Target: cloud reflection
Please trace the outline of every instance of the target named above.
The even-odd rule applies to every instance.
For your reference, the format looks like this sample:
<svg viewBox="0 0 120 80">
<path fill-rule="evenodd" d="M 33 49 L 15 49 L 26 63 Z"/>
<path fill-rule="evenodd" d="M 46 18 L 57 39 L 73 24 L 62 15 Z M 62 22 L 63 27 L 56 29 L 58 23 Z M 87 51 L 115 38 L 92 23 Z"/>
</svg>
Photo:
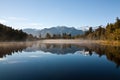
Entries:
<svg viewBox="0 0 120 80">
<path fill-rule="evenodd" d="M 0 61 L 4 61 L 8 58 L 0 58 Z"/>
<path fill-rule="evenodd" d="M 26 61 L 22 61 L 13 60 L 9 61 L 6 61 L 5 64 L 12 64 L 23 63 L 28 62 Z"/>
<path fill-rule="evenodd" d="M 34 58 L 41 57 L 43 56 L 37 55 L 30 55 L 29 57 Z"/>
</svg>

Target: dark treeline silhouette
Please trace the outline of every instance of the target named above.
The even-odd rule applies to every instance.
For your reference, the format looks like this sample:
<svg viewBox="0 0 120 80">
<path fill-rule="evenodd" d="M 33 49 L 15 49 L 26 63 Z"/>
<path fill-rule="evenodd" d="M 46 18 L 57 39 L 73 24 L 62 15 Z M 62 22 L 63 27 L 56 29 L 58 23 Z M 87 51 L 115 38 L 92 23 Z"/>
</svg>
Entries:
<svg viewBox="0 0 120 80">
<path fill-rule="evenodd" d="M 5 26 L 7 25 L 0 24 L 0 41 L 8 41 L 17 40 L 15 41 L 21 40 L 25 40 L 27 38 L 27 34 L 23 32 L 21 31 L 23 30 L 15 30 L 10 27 Z"/>
<path fill-rule="evenodd" d="M 56 34 L 51 35 L 50 33 L 47 33 L 45 37 L 45 39 L 73 39 L 72 35 L 69 33 Z"/>
<path fill-rule="evenodd" d="M 17 30 L 7 26 L 0 23 L 0 41 L 19 41 L 32 40 L 36 39 L 36 37 L 34 37 L 31 35 L 29 35 L 21 30 Z"/>
<path fill-rule="evenodd" d="M 115 23 L 108 23 L 105 27 L 101 26 L 100 25 L 97 29 L 93 30 L 91 26 L 88 31 L 86 31 L 84 35 L 80 35 L 76 37 L 79 38 L 87 39 L 96 40 L 120 40 L 120 20 L 117 16 L 116 21 Z"/>
</svg>

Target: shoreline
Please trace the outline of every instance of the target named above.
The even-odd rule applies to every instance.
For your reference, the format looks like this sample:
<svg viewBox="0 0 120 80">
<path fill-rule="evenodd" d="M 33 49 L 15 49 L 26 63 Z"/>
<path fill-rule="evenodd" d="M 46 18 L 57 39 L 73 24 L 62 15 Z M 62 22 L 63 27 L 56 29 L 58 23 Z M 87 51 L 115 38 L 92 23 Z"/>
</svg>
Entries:
<svg viewBox="0 0 120 80">
<path fill-rule="evenodd" d="M 41 43 L 54 44 L 96 44 L 107 45 L 120 46 L 120 41 L 116 41 L 102 40 L 88 40 L 74 39 L 47 39 L 46 40 L 42 40 L 38 41 Z"/>
<path fill-rule="evenodd" d="M 87 40 L 74 39 L 48 39 L 44 40 L 41 40 L 37 42 L 44 43 L 45 43 L 49 44 L 47 43 L 52 44 L 52 43 L 55 44 L 53 43 L 60 44 L 74 44 L 87 43 L 91 43 L 91 41 Z"/>
<path fill-rule="evenodd" d="M 116 46 L 120 46 L 120 41 L 116 41 L 110 40 L 112 41 L 108 40 L 99 40 L 95 42 L 102 45 L 109 45 Z"/>
<path fill-rule="evenodd" d="M 16 42 L 18 41 L 6 42 L 0 42 L 0 44 L 5 44 L 3 43 L 7 44 L 11 43 L 10 44 L 20 43 L 18 44 L 27 43 L 31 43 L 36 42 L 40 43 L 53 44 L 95 44 L 106 45 L 119 46 L 120 46 L 120 41 L 116 41 L 102 40 L 89 40 L 75 39 L 46 39 L 44 40 L 29 41 L 24 41 Z"/>
</svg>

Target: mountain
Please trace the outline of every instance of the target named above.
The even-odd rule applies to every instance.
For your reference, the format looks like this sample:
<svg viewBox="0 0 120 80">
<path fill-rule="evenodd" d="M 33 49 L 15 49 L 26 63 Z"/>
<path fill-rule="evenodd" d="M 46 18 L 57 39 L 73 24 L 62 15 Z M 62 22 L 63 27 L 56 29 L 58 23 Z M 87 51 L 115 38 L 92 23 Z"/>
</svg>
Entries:
<svg viewBox="0 0 120 80">
<path fill-rule="evenodd" d="M 28 28 L 27 29 L 23 29 L 23 32 L 26 32 L 28 34 L 32 34 L 34 36 L 39 36 L 40 33 L 39 32 L 40 30 Z"/>
<path fill-rule="evenodd" d="M 45 37 L 47 33 L 52 34 L 50 35 L 57 34 L 61 34 L 65 33 L 70 34 L 73 36 L 80 34 L 83 34 L 84 32 L 85 31 L 75 29 L 74 27 L 58 26 L 57 27 L 45 28 L 41 30 L 33 29 L 23 29 L 23 31 L 29 34 L 31 34 L 35 36 L 37 36 L 41 35 L 41 37 Z"/>
</svg>

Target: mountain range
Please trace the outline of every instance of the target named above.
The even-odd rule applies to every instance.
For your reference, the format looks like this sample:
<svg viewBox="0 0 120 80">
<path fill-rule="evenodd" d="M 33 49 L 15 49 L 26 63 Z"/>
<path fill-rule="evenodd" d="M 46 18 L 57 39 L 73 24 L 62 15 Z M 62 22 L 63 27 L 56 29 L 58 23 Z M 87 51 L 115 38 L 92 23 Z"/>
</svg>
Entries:
<svg viewBox="0 0 120 80">
<path fill-rule="evenodd" d="M 38 29 L 30 29 L 32 28 L 23 29 L 23 32 L 25 32 L 29 34 L 33 34 L 31 35 L 36 36 L 42 35 L 40 36 L 44 38 L 48 32 L 51 36 L 54 34 L 61 34 L 65 33 L 70 34 L 73 36 L 81 34 L 85 33 L 84 32 L 84 31 L 76 29 L 73 27 L 59 26 L 56 27 L 46 28 L 40 30 Z"/>
</svg>

